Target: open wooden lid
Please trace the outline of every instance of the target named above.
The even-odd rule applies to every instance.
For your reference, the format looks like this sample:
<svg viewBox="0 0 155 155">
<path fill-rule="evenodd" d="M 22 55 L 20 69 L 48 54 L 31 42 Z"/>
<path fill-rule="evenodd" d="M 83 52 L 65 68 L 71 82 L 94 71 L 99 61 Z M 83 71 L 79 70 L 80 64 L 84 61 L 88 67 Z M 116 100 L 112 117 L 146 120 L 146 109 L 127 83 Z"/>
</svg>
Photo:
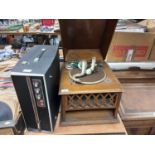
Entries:
<svg viewBox="0 0 155 155">
<path fill-rule="evenodd" d="M 61 19 L 63 20 L 59 20 L 61 32 L 62 43 L 64 52 L 64 56 L 66 56 L 67 51 L 71 49 L 100 49 L 100 50 L 104 60 L 105 58 L 107 53 L 115 28 L 117 21 L 118 20 L 98 19 Z"/>
</svg>

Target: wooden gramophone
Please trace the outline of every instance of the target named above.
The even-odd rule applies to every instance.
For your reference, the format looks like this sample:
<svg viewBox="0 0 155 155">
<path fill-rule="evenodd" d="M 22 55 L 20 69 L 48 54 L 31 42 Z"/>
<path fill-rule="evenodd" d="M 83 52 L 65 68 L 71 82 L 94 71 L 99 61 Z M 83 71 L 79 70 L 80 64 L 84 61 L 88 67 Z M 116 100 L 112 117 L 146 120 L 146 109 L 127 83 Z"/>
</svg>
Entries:
<svg viewBox="0 0 155 155">
<path fill-rule="evenodd" d="M 108 123 L 118 122 L 117 115 L 118 109 L 120 101 L 122 91 L 121 86 L 119 82 L 107 64 L 104 60 L 116 25 L 117 20 L 60 20 L 61 35 L 64 54 L 64 58 L 65 62 L 62 68 L 60 84 L 59 95 L 61 95 L 61 125 L 80 125 L 85 124 Z M 81 63 L 81 69 L 76 66 L 80 66 Z M 81 75 L 83 76 L 76 76 Z"/>
</svg>

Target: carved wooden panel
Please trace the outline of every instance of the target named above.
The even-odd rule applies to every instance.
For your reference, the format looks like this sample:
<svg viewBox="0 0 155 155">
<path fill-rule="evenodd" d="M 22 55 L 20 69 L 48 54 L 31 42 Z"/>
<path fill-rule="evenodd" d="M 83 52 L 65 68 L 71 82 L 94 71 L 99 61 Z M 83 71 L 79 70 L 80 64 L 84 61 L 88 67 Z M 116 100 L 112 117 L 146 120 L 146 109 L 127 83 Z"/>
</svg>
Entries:
<svg viewBox="0 0 155 155">
<path fill-rule="evenodd" d="M 116 106 L 117 99 L 119 94 L 117 93 L 103 93 L 99 94 L 84 94 L 68 95 L 67 98 L 67 109 L 66 109 L 67 111 L 82 110 L 87 110 L 91 109 L 89 110 L 96 109 L 108 109 L 115 108 Z"/>
</svg>

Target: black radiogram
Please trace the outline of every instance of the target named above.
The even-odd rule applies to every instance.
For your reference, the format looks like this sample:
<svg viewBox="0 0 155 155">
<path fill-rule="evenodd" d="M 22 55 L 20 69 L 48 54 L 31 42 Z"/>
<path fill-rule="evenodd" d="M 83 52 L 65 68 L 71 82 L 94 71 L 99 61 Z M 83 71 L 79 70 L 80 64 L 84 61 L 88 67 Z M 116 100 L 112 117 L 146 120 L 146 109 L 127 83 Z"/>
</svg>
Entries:
<svg viewBox="0 0 155 155">
<path fill-rule="evenodd" d="M 45 45 L 37 45 L 32 48 L 29 53 L 22 58 L 21 59 L 14 68 L 11 73 L 12 78 L 14 85 L 20 104 L 26 125 L 28 130 L 53 131 L 57 116 L 59 107 L 59 99 L 58 95 L 59 81 L 59 76 L 60 72 L 59 67 L 60 69 L 59 64 L 58 45 L 53 46 Z"/>
</svg>

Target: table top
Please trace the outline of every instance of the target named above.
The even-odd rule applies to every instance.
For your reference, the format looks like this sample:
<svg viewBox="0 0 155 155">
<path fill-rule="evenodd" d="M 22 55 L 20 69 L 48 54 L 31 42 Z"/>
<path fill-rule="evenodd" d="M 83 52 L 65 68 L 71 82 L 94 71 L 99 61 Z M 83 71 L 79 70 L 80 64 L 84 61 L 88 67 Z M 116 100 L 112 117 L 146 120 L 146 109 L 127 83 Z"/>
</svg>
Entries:
<svg viewBox="0 0 155 155">
<path fill-rule="evenodd" d="M 36 132 L 31 132 L 27 131 L 26 130 L 25 135 L 96 135 L 101 134 L 102 135 L 111 134 L 121 134 L 126 135 L 127 133 L 125 128 L 119 116 L 118 115 L 119 121 L 120 122 L 108 124 L 102 124 L 86 125 L 80 125 L 60 126 L 60 120 L 61 114 L 59 113 L 57 121 L 55 127 L 54 133 L 50 133 Z"/>
<path fill-rule="evenodd" d="M 155 98 L 154 92 L 155 94 L 155 72 L 152 70 L 127 70 L 125 71 L 121 71 L 115 72 L 115 73 L 118 78 L 122 83 L 122 87 L 123 91 L 120 105 L 120 109 L 119 112 L 122 120 L 124 121 L 128 121 L 132 120 L 136 121 L 145 120 L 154 120 L 155 122 L 155 106 L 154 102 Z"/>
</svg>

